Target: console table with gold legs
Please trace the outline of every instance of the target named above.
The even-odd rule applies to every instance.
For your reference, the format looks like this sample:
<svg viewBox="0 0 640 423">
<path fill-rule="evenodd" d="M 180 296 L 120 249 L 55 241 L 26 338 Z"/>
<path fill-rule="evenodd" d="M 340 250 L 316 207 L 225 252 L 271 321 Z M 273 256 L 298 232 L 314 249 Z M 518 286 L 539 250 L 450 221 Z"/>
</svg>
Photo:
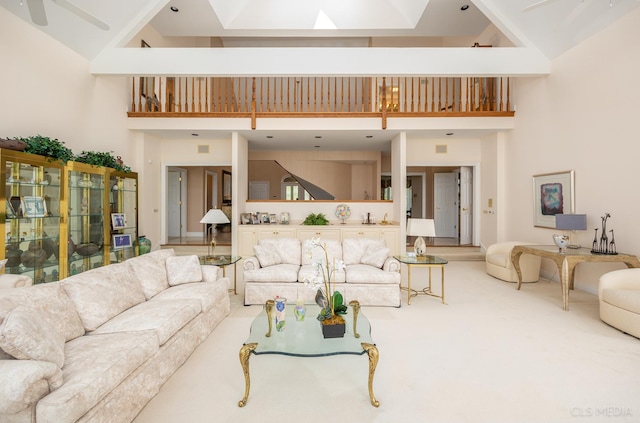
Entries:
<svg viewBox="0 0 640 423">
<path fill-rule="evenodd" d="M 640 261 L 637 257 L 632 255 L 619 253 L 614 255 L 594 254 L 588 249 L 584 248 L 572 249 L 567 249 L 563 252 L 559 251 L 558 247 L 547 245 L 517 245 L 512 248 L 511 260 L 518 276 L 517 290 L 520 290 L 522 282 L 522 275 L 519 261 L 522 254 L 530 254 L 553 260 L 557 267 L 560 277 L 562 296 L 562 307 L 565 312 L 569 310 L 569 291 L 574 288 L 574 282 L 575 268 L 579 263 L 590 262 L 620 262 L 625 264 L 629 268 L 636 268 L 640 267 Z"/>
<path fill-rule="evenodd" d="M 371 328 L 368 320 L 360 311 L 360 304 L 356 301 L 351 301 L 352 317 L 348 315 L 344 316 L 346 328 L 343 338 L 323 339 L 320 323 L 315 317 L 321 309 L 316 305 L 307 305 L 306 318 L 301 321 L 296 320 L 294 316 L 294 305 L 287 305 L 285 313 L 285 325 L 281 331 L 274 330 L 274 300 L 268 300 L 263 310 L 254 320 L 251 326 L 250 335 L 240 350 L 239 357 L 245 380 L 245 390 L 243 398 L 238 402 L 238 407 L 243 407 L 247 404 L 250 388 L 249 359 L 251 355 L 274 354 L 301 357 L 315 357 L 350 354 L 355 355 L 362 355 L 366 353 L 369 359 L 368 389 L 370 403 L 375 407 L 379 407 L 379 402 L 375 397 L 373 391 L 373 380 L 379 357 L 378 349 L 371 338 L 370 332 Z"/>
<path fill-rule="evenodd" d="M 407 304 L 411 305 L 411 298 L 420 295 L 427 295 L 439 298 L 442 300 L 442 304 L 446 304 L 445 300 L 444 267 L 449 261 L 436 256 L 402 256 L 398 255 L 393 257 L 407 266 L 407 287 L 401 287 L 402 290 L 406 290 L 408 292 L 407 299 Z M 429 274 L 428 281 L 428 286 L 421 290 L 411 289 L 411 266 L 417 266 L 428 267 Z M 433 267 L 439 267 L 441 271 L 441 293 L 439 296 L 432 291 L 432 277 L 431 272 Z"/>
</svg>

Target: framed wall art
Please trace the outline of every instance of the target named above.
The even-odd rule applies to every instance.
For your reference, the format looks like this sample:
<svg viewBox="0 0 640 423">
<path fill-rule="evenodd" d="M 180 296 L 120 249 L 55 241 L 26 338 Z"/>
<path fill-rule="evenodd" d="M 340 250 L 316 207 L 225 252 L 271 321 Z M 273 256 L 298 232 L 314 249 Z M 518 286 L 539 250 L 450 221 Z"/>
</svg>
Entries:
<svg viewBox="0 0 640 423">
<path fill-rule="evenodd" d="M 574 183 L 574 170 L 561 172 L 542 174 L 533 176 L 533 206 L 534 226 L 539 227 L 555 228 L 555 214 L 573 214 L 575 210 Z"/>
<path fill-rule="evenodd" d="M 231 172 L 224 170 L 222 172 L 222 186 L 223 190 L 222 201 L 224 205 L 232 205 L 232 177 Z"/>
</svg>

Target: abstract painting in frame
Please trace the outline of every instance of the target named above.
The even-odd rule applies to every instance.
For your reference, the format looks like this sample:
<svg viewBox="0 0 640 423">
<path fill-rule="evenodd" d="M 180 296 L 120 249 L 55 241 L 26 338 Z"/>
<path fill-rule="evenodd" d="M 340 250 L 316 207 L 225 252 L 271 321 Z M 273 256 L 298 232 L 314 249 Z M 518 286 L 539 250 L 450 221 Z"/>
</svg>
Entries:
<svg viewBox="0 0 640 423">
<path fill-rule="evenodd" d="M 561 172 L 536 175 L 533 176 L 534 220 L 534 226 L 539 227 L 555 228 L 555 214 L 571 214 L 575 212 L 574 184 L 574 170 Z"/>
</svg>

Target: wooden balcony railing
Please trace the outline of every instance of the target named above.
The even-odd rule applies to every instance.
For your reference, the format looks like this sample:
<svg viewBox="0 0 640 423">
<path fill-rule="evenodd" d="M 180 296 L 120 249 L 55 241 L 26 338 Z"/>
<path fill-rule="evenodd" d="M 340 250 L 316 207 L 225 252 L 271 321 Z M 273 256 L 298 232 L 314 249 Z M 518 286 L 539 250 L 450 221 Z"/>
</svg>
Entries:
<svg viewBox="0 0 640 423">
<path fill-rule="evenodd" d="M 387 117 L 470 116 L 513 116 L 509 77 L 133 77 L 129 117 L 227 117 L 250 118 L 254 129 L 256 117 L 380 117 L 385 129 Z"/>
</svg>

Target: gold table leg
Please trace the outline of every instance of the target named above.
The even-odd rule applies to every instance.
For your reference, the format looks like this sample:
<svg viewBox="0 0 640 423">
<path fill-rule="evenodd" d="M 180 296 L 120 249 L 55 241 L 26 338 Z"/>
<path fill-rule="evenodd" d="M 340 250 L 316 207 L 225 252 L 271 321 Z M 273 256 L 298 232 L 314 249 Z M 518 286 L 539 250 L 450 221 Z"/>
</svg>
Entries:
<svg viewBox="0 0 640 423">
<path fill-rule="evenodd" d="M 244 375 L 245 379 L 245 390 L 244 397 L 238 403 L 238 407 L 244 407 L 247 402 L 250 389 L 249 361 L 250 356 L 251 352 L 257 348 L 258 344 L 256 343 L 251 343 L 243 345 L 240 350 L 239 357 Z"/>
<path fill-rule="evenodd" d="M 408 300 L 407 304 L 410 305 L 411 303 L 411 281 L 410 283 L 411 277 L 411 265 L 407 264 L 407 281 L 408 289 L 407 287 L 408 295 Z"/>
<path fill-rule="evenodd" d="M 373 392 L 373 382 L 375 370 L 378 362 L 379 355 L 377 347 L 375 345 L 367 343 L 362 343 L 362 348 L 367 352 L 369 359 L 369 366 L 368 387 L 370 398 L 371 404 L 375 407 L 379 407 L 380 403 L 376 399 Z"/>
<path fill-rule="evenodd" d="M 274 300 L 267 300 L 265 305 L 267 320 L 268 318 L 268 324 L 269 328 L 267 334 L 265 334 L 266 337 L 270 337 L 272 330 L 272 324 L 273 318 L 272 314 L 275 303 Z"/>
<path fill-rule="evenodd" d="M 359 338 L 360 336 L 357 332 L 357 319 L 360 308 L 360 304 L 357 300 L 353 300 L 349 302 L 349 305 L 352 306 L 354 314 L 353 323 L 353 328 L 354 336 L 355 338 Z"/>
</svg>

